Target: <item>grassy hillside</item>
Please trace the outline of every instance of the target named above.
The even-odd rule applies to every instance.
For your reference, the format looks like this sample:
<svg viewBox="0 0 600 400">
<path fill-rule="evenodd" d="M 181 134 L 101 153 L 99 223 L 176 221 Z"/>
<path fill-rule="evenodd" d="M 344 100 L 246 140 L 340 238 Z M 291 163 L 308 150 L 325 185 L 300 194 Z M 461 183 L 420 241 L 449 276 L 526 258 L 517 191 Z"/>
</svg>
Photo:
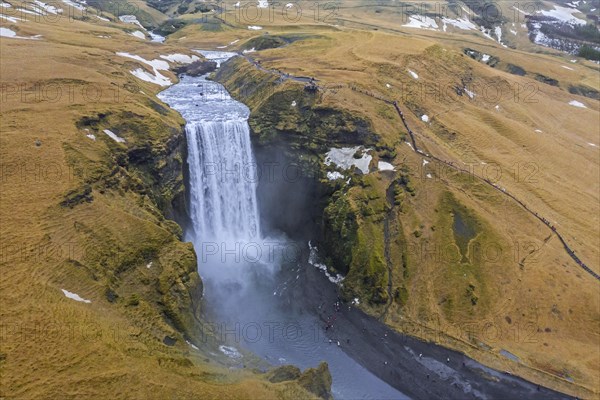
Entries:
<svg viewBox="0 0 600 400">
<path fill-rule="evenodd" d="M 484 177 L 515 196 L 553 223 L 588 267 L 599 271 L 598 228 L 598 132 L 596 128 L 599 102 L 570 92 L 569 87 L 583 83 L 598 89 L 597 67 L 583 60 L 566 65 L 564 59 L 548 54 L 531 54 L 505 47 L 472 33 L 467 46 L 502 60 L 496 69 L 465 54 L 465 42 L 456 35 L 397 27 L 398 33 L 370 32 L 321 24 L 286 24 L 261 20 L 263 31 L 282 37 L 302 31 L 310 36 L 289 44 L 248 54 L 269 72 L 261 71 L 241 58 L 234 61 L 216 77 L 252 108 L 251 126 L 261 142 L 287 142 L 303 159 L 320 160 L 321 182 L 332 195 L 323 207 L 324 245 L 328 265 L 347 275 L 342 286 L 348 300 L 359 298 L 361 307 L 399 330 L 458 349 L 489 365 L 581 397 L 596 396 L 600 387 L 597 379 L 600 357 L 596 344 L 599 310 L 598 282 L 571 259 L 554 233 L 505 194 L 473 176 Z M 369 175 L 339 170 L 350 182 L 326 180 L 325 153 L 331 148 L 358 144 L 373 149 Z M 426 162 L 406 144 L 406 130 L 392 107 L 360 90 L 398 101 L 421 149 L 473 173 L 459 173 L 438 162 Z M 356 129 L 343 136 L 334 128 L 323 132 L 311 124 L 311 117 L 317 109 L 328 109 L 342 120 L 336 127 L 360 120 L 367 129 L 357 142 Z M 241 40 L 230 47 L 242 46 L 251 33 L 243 31 L 196 35 L 190 27 L 183 42 L 220 46 L 237 37 Z M 303 83 L 277 79 L 277 70 L 290 75 L 316 77 L 321 90 L 316 95 L 303 91 Z M 524 77 L 502 70 L 508 61 L 528 72 Z M 396 171 L 377 171 L 377 160 L 391 161 Z M 536 74 L 542 74 L 558 81 L 558 86 L 541 83 Z M 569 105 L 574 99 L 587 108 Z"/>
<path fill-rule="evenodd" d="M 23 37 L 43 36 L 37 40 L 2 37 L 0 70 L 3 87 L 0 149 L 2 156 L 2 274 L 0 280 L 2 331 L 0 350 L 1 397 L 97 397 L 107 393 L 130 398 L 192 398 L 201 393 L 209 398 L 309 398 L 314 371 L 288 382 L 252 372 L 258 361 L 241 366 L 219 353 L 215 339 L 199 337 L 201 280 L 196 273 L 193 249 L 180 241 L 181 229 L 172 221 L 175 205 L 182 205 L 182 120 L 154 97 L 161 87 L 131 76 L 132 69 L 153 73 L 148 65 L 115 53 L 128 52 L 150 60 L 196 48 L 260 50 L 246 54 L 267 70 L 318 79 L 319 92 L 305 92 L 303 84 L 260 69 L 240 57 L 221 70 L 216 77 L 252 109 L 250 125 L 260 145 L 287 146 L 289 154 L 317 176 L 322 189 L 319 245 L 328 266 L 344 274 L 343 295 L 399 331 L 461 350 L 486 364 L 579 397 L 592 398 L 600 393 L 598 335 L 600 304 L 597 282 L 571 259 L 553 232 L 503 193 L 473 176 L 487 178 L 552 222 L 581 259 L 593 270 L 600 273 L 598 101 L 582 94 L 600 90 L 597 64 L 529 43 L 519 21 L 506 47 L 476 30 L 408 28 L 406 13 L 362 2 L 339 4 L 339 8 L 312 9 L 302 1 L 303 13 L 296 19 L 278 12 L 252 19 L 228 2 L 223 13 L 192 13 L 195 3 L 179 13 L 171 4 L 165 10 L 173 21 L 155 9 L 144 9 L 161 29 L 170 35 L 163 46 L 130 35 L 140 27 L 90 16 L 67 21 L 2 21 L 2 26 Z M 373 157 L 367 175 L 324 164 L 329 148 L 363 145 Z M 398 102 L 421 150 L 472 172 L 463 174 L 414 152 L 395 107 L 372 96 Z M 78 302 L 64 296 L 62 288 L 92 302 Z M 378 160 L 393 164 L 395 171 L 378 171 Z M 105 128 L 126 140 L 119 143 L 103 132 Z M 343 173 L 344 179 L 328 180 L 326 173 Z M 167 78 L 177 79 L 170 71 L 159 71 Z"/>
<path fill-rule="evenodd" d="M 173 53 L 190 54 L 188 49 L 175 45 L 160 45 L 128 35 L 133 26 L 94 18 L 82 20 L 51 19 L 37 20 L 26 14 L 28 20 L 1 24 L 22 37 L 43 35 L 36 40 L 4 37 L 0 38 L 0 74 L 2 81 L 0 154 L 2 159 L 0 207 L 2 255 L 0 285 L 0 398 L 197 398 L 200 393 L 203 398 L 314 398 L 313 389 L 326 390 L 331 383 L 326 366 L 276 381 L 260 371 L 267 367 L 248 353 L 243 364 L 220 353 L 218 338 L 203 335 L 202 288 L 192 244 L 181 242 L 181 228 L 173 221 L 175 209 L 185 203 L 182 172 L 185 142 L 182 119 L 154 97 L 161 87 L 135 78 L 129 71 L 140 68 L 152 75 L 150 66 L 115 53 L 128 52 L 150 59 Z M 175 82 L 176 78 L 170 71 L 160 71 Z M 104 132 L 108 129 L 118 141 Z"/>
</svg>

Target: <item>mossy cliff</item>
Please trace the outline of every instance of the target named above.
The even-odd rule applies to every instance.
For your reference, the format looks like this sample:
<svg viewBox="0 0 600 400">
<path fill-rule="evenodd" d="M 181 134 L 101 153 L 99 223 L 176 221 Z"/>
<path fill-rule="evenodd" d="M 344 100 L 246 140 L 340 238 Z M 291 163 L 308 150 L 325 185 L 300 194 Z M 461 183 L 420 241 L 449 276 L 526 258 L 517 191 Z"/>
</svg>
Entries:
<svg viewBox="0 0 600 400">
<path fill-rule="evenodd" d="M 202 283 L 197 271 L 196 256 L 190 243 L 182 243 L 182 229 L 172 218 L 178 218 L 183 224 L 185 209 L 185 191 L 183 175 L 186 143 L 183 122 L 171 111 L 154 102 L 149 102 L 146 111 L 108 111 L 82 117 L 75 123 L 78 129 L 106 144 L 107 150 L 99 160 L 88 159 L 75 145 L 65 145 L 68 161 L 81 179 L 80 187 L 90 193 L 89 203 L 108 201 L 129 215 L 99 230 L 83 221 L 76 222 L 75 231 L 85 238 L 87 247 L 94 244 L 97 251 L 84 253 L 82 260 L 78 260 L 95 280 L 103 284 L 107 300 L 117 306 L 123 306 L 127 312 L 139 317 L 153 308 L 159 309 L 165 322 L 161 340 L 171 343 L 192 337 L 199 330 L 198 319 L 202 294 Z M 71 213 L 77 214 L 82 202 L 71 201 L 66 205 Z M 115 142 L 104 133 L 105 128 L 124 139 L 123 143 Z M 129 217 L 134 220 L 126 224 Z"/>
<path fill-rule="evenodd" d="M 405 144 L 401 134 L 383 136 L 374 130 L 380 116 L 344 108 L 342 100 L 338 103 L 324 99 L 322 91 L 305 91 L 303 83 L 280 79 L 277 75 L 261 70 L 240 56 L 224 64 L 213 77 L 224 85 L 232 95 L 249 106 L 251 110 L 249 121 L 258 154 L 262 152 L 276 158 L 285 152 L 289 161 L 302 166 L 305 178 L 302 184 L 314 186 L 302 207 L 295 207 L 286 200 L 290 193 L 288 182 L 282 180 L 274 188 L 278 190 L 279 201 L 272 201 L 265 213 L 276 216 L 300 213 L 300 221 L 313 227 L 308 237 L 318 239 L 319 254 L 330 269 L 345 276 L 341 289 L 342 296 L 348 301 L 358 299 L 361 308 L 402 331 L 429 338 L 437 330 L 447 333 L 437 321 L 458 325 L 477 317 L 483 321 L 495 308 L 492 300 L 501 294 L 491 289 L 488 283 L 506 273 L 502 263 L 511 259 L 508 251 L 492 261 L 500 266 L 493 275 L 479 249 L 483 246 L 508 248 L 507 238 L 501 236 L 475 209 L 483 203 L 492 201 L 487 188 L 460 174 L 434 178 L 421 158 Z M 326 175 L 336 167 L 325 164 L 325 153 L 331 149 L 359 145 L 369 149 L 372 158 L 367 175 L 355 168 L 343 171 L 344 179 L 329 180 Z M 391 162 L 396 166 L 395 170 L 378 171 L 377 164 L 381 159 Z M 475 203 L 463 195 L 469 190 L 474 190 L 480 203 Z M 268 186 L 259 182 L 259 192 Z M 294 233 L 302 225 L 286 231 Z M 425 330 L 422 325 L 433 325 Z"/>
<path fill-rule="evenodd" d="M 267 212 L 276 219 L 280 213 L 287 220 L 291 215 L 300 214 L 298 225 L 284 224 L 283 229 L 292 235 L 300 229 L 310 237 L 317 238 L 321 254 L 326 256 L 326 264 L 346 276 L 342 293 L 349 299 L 359 296 L 375 307 L 383 306 L 390 297 L 387 292 L 388 279 L 383 232 L 383 222 L 387 210 L 386 185 L 374 177 L 355 171 L 349 183 L 328 180 L 325 175 L 332 167 L 324 165 L 324 154 L 332 147 L 361 146 L 379 148 L 380 136 L 375 133 L 372 122 L 366 115 L 336 106 L 324 100 L 322 92 L 305 90 L 304 83 L 281 79 L 277 76 L 260 70 L 241 57 L 237 57 L 224 64 L 217 72 L 214 78 L 226 86 L 232 95 L 250 107 L 251 113 L 249 120 L 260 164 L 264 162 L 283 159 L 301 170 L 299 184 L 294 187 L 289 180 L 281 179 L 271 188 L 277 191 L 277 200 L 271 199 Z M 294 197 L 305 196 L 304 202 L 297 206 L 286 199 L 291 193 Z M 267 184 L 260 181 L 259 192 L 270 192 Z M 381 153 L 390 154 L 390 148 L 381 148 Z"/>
</svg>

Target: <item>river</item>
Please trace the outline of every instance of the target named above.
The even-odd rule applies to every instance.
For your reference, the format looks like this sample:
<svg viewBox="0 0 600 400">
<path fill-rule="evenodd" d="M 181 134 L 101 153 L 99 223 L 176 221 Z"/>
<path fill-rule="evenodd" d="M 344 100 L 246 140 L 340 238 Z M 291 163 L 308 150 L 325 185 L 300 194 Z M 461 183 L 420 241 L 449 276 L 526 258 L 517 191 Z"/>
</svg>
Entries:
<svg viewBox="0 0 600 400">
<path fill-rule="evenodd" d="M 220 328 L 224 341 L 220 351 L 243 364 L 244 351 L 250 351 L 274 365 L 292 364 L 301 368 L 316 367 L 322 360 L 327 362 L 333 379 L 332 394 L 337 399 L 464 399 L 524 398 L 559 399 L 568 397 L 515 377 L 492 370 L 456 352 L 398 334 L 350 305 L 338 303 L 334 277 L 327 277 L 320 268 L 317 250 L 306 243 L 298 243 L 286 238 L 285 234 L 264 233 L 260 223 L 267 217 L 259 215 L 257 187 L 261 172 L 254 159 L 248 123 L 249 109 L 231 97 L 222 85 L 202 77 L 182 76 L 179 82 L 159 94 L 159 98 L 185 118 L 188 150 L 190 207 L 190 226 L 186 229 L 185 238 L 193 243 L 199 258 L 199 271 L 204 283 L 204 307 L 212 323 Z M 235 55 L 234 53 L 203 51 L 203 55 L 220 63 Z"/>
</svg>

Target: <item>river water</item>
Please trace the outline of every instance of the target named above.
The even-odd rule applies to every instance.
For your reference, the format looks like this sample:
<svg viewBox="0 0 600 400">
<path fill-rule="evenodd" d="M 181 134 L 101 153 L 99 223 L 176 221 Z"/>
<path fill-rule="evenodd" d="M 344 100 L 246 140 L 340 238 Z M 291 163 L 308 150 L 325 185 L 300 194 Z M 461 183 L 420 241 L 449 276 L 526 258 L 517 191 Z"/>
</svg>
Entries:
<svg viewBox="0 0 600 400">
<path fill-rule="evenodd" d="M 323 323 L 303 302 L 305 279 L 307 268 L 312 268 L 301 255 L 309 247 L 289 241 L 282 235 L 275 237 L 264 237 L 261 230 L 256 191 L 259 175 L 253 156 L 248 123 L 249 111 L 245 105 L 231 98 L 222 85 L 199 77 L 183 76 L 179 83 L 162 92 L 158 97 L 182 115 L 186 122 L 188 153 L 191 228 L 186 232 L 186 239 L 193 242 L 199 258 L 199 271 L 205 284 L 204 299 L 213 323 L 225 332 L 226 343 L 220 349 L 233 358 L 244 358 L 242 349 L 249 350 L 275 365 L 291 364 L 302 368 L 315 367 L 322 361 L 327 361 L 333 379 L 332 392 L 336 399 L 403 399 L 408 398 L 357 363 L 341 349 L 348 343 L 329 339 L 323 334 Z M 220 62 L 234 55 L 226 52 L 203 52 L 205 56 Z"/>
<path fill-rule="evenodd" d="M 249 357 L 248 351 L 261 357 L 273 366 L 291 364 L 303 369 L 327 362 L 333 378 L 332 393 L 336 399 L 495 399 L 499 398 L 566 399 L 570 397 L 534 384 L 512 375 L 509 371 L 498 372 L 447 348 L 399 334 L 377 320 L 346 304 L 337 303 L 335 277 L 325 275 L 316 249 L 308 243 L 298 243 L 287 239 L 284 234 L 264 233 L 260 223 L 268 220 L 269 215 L 260 215 L 257 192 L 261 172 L 253 154 L 248 123 L 249 109 L 231 97 L 221 84 L 198 77 L 183 76 L 179 82 L 159 94 L 160 98 L 185 118 L 188 148 L 190 211 L 191 226 L 185 232 L 186 240 L 193 242 L 198 257 L 199 271 L 204 283 L 204 309 L 213 325 L 213 330 L 223 341 L 220 351 L 241 367 Z M 207 58 L 222 62 L 236 53 L 199 51 Z"/>
</svg>

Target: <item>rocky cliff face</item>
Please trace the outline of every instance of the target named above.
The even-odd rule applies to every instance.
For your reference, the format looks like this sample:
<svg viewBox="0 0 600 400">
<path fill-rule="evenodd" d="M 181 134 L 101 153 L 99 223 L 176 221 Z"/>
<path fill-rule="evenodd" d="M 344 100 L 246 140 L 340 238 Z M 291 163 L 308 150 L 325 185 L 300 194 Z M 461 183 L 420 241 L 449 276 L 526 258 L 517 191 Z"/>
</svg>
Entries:
<svg viewBox="0 0 600 400">
<path fill-rule="evenodd" d="M 98 167 L 98 173 L 93 176 L 84 176 L 84 190 L 78 195 L 70 194 L 67 199 L 69 207 L 74 208 L 85 199 L 86 190 L 90 192 L 87 196 L 93 204 L 93 198 L 112 197 L 115 204 L 119 204 L 137 218 L 135 229 L 125 227 L 119 234 L 128 244 L 119 243 L 109 232 L 115 227 L 106 227 L 106 233 L 99 227 L 90 227 L 86 232 L 87 240 L 96 242 L 100 251 L 87 256 L 82 262 L 88 263 L 97 279 L 104 282 L 107 299 L 113 304 L 126 307 L 127 312 L 135 315 L 141 304 L 160 310 L 165 323 L 165 329 L 158 333 L 160 339 L 171 344 L 186 337 L 194 337 L 194 333 L 199 331 L 198 318 L 202 293 L 202 283 L 197 271 L 196 255 L 190 243 L 182 243 L 182 229 L 180 225 L 186 222 L 186 209 L 184 177 L 186 144 L 182 120 L 173 117 L 174 113 L 153 102 L 149 106 L 156 112 L 145 115 L 128 112 L 108 112 L 81 117 L 76 125 L 86 133 L 102 139 L 105 128 L 119 137 L 125 137 L 123 144 L 108 141 L 111 151 Z M 116 246 L 117 257 L 109 257 L 107 253 L 111 243 Z M 76 165 L 85 162 L 73 152 L 70 161 Z"/>
</svg>

